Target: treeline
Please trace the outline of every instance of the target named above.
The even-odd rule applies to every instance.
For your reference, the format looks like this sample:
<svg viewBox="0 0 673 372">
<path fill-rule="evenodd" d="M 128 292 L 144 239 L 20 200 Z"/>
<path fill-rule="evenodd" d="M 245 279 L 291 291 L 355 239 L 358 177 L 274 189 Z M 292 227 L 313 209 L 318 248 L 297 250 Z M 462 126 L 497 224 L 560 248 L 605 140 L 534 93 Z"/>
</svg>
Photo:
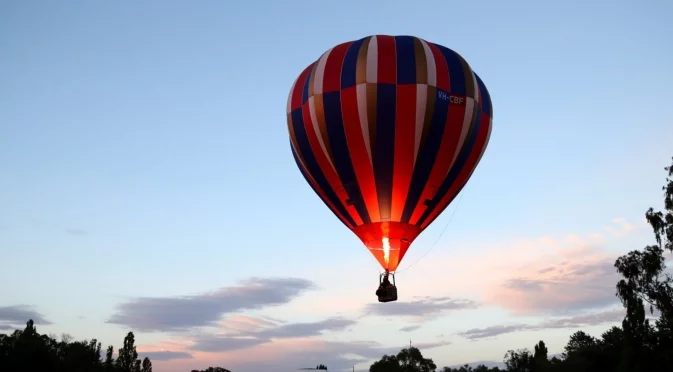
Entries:
<svg viewBox="0 0 673 372">
<path fill-rule="evenodd" d="M 664 187 L 664 211 L 655 212 L 651 207 L 646 213 L 646 218 L 654 233 L 656 243 L 641 250 L 635 250 L 617 259 L 614 265 L 621 278 L 616 285 L 616 295 L 621 301 L 626 311 L 621 327 L 614 326 L 596 338 L 582 331 L 572 334 L 561 355 L 549 358 L 545 342 L 541 341 L 532 349 L 509 350 L 504 357 L 505 369 L 481 365 L 473 368 L 467 365 L 459 368 L 444 367 L 440 372 L 590 372 L 673 372 L 673 277 L 665 271 L 665 252 L 673 253 L 673 178 L 673 164 L 665 168 L 667 175 Z M 413 347 L 401 350 L 397 355 L 387 355 L 370 366 L 370 372 L 435 372 L 437 368 L 432 359 L 424 358 L 419 350 Z M 653 323 L 645 315 L 657 312 L 658 316 Z"/>
<path fill-rule="evenodd" d="M 24 330 L 16 330 L 10 335 L 0 334 L 0 371 L 5 372 L 152 372 L 152 364 L 149 358 L 139 359 L 135 346 L 134 334 L 130 331 L 124 339 L 123 347 L 119 349 L 117 358 L 113 358 L 114 348 L 110 345 L 106 350 L 105 357 L 101 358 L 101 343 L 96 340 L 73 341 L 69 335 L 63 335 L 59 341 L 54 337 L 39 334 L 32 320 L 29 320 Z"/>
<path fill-rule="evenodd" d="M 101 354 L 102 346 L 96 339 L 80 341 L 73 341 L 72 337 L 64 333 L 58 341 L 56 337 L 38 333 L 33 320 L 29 320 L 24 330 L 16 330 L 10 335 L 0 334 L 0 372 L 153 372 L 152 365 L 150 358 L 139 359 L 135 344 L 135 338 L 133 333 L 129 332 L 124 339 L 122 348 L 118 349 L 117 359 L 113 357 L 114 347 L 110 346 L 106 349 L 104 358 Z M 210 367 L 204 370 L 193 370 L 190 372 L 231 372 L 223 367 Z"/>
</svg>

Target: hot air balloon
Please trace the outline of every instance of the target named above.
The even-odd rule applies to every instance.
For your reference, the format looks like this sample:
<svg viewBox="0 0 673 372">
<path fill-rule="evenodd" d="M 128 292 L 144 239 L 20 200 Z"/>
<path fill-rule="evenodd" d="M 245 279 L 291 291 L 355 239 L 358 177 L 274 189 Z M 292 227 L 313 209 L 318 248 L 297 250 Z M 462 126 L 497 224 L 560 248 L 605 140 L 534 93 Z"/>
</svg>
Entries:
<svg viewBox="0 0 673 372">
<path fill-rule="evenodd" d="M 287 121 L 292 154 L 301 173 L 314 191 L 341 222 L 353 232 L 371 252 L 385 271 L 379 278 L 379 302 L 397 301 L 397 288 L 394 281 L 394 273 L 412 243 L 451 203 L 471 177 L 488 144 L 492 126 L 492 104 L 488 90 L 481 79 L 458 53 L 446 47 L 411 36 L 374 35 L 334 46 L 303 70 L 290 90 L 287 106 Z"/>
</svg>

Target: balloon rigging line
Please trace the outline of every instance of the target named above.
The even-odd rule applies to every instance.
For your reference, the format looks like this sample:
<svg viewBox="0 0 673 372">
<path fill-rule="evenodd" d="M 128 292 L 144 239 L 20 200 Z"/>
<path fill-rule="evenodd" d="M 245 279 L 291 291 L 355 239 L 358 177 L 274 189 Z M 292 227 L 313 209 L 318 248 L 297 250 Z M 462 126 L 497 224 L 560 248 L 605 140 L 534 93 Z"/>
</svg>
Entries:
<svg viewBox="0 0 673 372">
<path fill-rule="evenodd" d="M 425 253 L 414 262 L 405 268 L 400 270 L 393 273 L 397 274 L 404 271 L 410 268 L 422 260 L 434 247 L 439 241 L 445 232 L 447 231 L 448 227 L 452 220 L 459 206 L 461 201 L 464 194 L 465 193 L 461 192 L 460 196 L 455 208 L 452 213 L 449 219 L 441 232 L 437 238 L 434 242 L 428 249 Z"/>
</svg>

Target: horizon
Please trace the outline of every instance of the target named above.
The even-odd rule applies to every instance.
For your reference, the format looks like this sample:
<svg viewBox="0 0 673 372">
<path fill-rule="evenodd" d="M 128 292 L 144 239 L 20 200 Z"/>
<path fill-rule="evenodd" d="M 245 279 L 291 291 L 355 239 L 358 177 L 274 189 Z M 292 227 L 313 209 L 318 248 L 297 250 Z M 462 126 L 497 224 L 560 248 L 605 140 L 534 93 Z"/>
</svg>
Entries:
<svg viewBox="0 0 673 372">
<path fill-rule="evenodd" d="M 118 348 L 128 330 L 134 332 L 140 356 L 150 356 L 157 371 L 177 372 L 217 365 L 238 372 L 325 364 L 331 370 L 367 370 L 372 361 L 412 343 L 439 366 L 501 362 L 508 348 L 530 347 L 543 338 L 551 355 L 558 354 L 577 328 L 596 336 L 621 321 L 624 311 L 613 291 L 619 277 L 612 265 L 618 256 L 655 242 L 643 215 L 649 206 L 661 210 L 661 186 L 671 158 L 673 61 L 673 30 L 665 14 L 673 14 L 673 2 L 600 1 L 590 4 L 571 1 L 543 4 L 533 1 L 450 3 L 430 0 L 416 6 L 400 1 L 367 5 L 353 0 L 321 4 L 300 0 L 281 3 L 253 1 L 247 3 L 158 1 L 97 3 L 69 0 L 57 3 L 4 1 L 0 8 L 0 130 L 0 212 L 0 300 L 0 333 L 22 326 L 32 317 L 40 333 L 69 333 L 77 339 L 95 339 Z M 313 192 L 292 159 L 285 115 L 289 92 L 302 70 L 335 44 L 376 34 L 411 35 L 451 48 L 465 58 L 490 91 L 494 112 L 491 141 L 470 180 L 451 205 L 418 237 L 401 263 L 396 277 L 399 301 L 380 305 L 373 294 L 381 267 L 356 236 L 344 226 Z"/>
</svg>

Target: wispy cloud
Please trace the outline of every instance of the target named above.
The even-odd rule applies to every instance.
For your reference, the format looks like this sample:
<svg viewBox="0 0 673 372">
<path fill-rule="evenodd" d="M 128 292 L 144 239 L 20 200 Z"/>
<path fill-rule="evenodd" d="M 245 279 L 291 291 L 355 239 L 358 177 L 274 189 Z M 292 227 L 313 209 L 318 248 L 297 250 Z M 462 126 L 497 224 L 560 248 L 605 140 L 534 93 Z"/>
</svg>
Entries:
<svg viewBox="0 0 673 372">
<path fill-rule="evenodd" d="M 313 338 L 294 338 L 292 339 L 280 339 L 246 348 L 232 349 L 217 353 L 210 353 L 194 352 L 195 360 L 174 360 L 167 362 L 157 360 L 154 364 L 158 370 L 180 371 L 184 370 L 203 369 L 211 365 L 219 365 L 238 372 L 255 372 L 269 370 L 296 370 L 321 364 L 327 365 L 330 370 L 350 370 L 353 365 L 360 364 L 366 365 L 386 354 L 396 353 L 406 345 L 387 347 L 375 342 L 352 340 L 345 340 L 341 342 L 324 340 Z M 428 343 L 424 349 L 440 346 L 447 343 Z"/>
<path fill-rule="evenodd" d="M 593 308 L 599 308 L 613 305 L 618 302 L 614 293 L 614 287 L 619 278 L 613 265 L 615 257 L 608 256 L 597 247 L 586 246 L 558 252 L 553 256 L 544 258 L 520 268 L 515 276 L 505 279 L 487 293 L 488 299 L 518 314 L 532 314 L 542 312 L 570 313 Z"/>
<path fill-rule="evenodd" d="M 164 361 L 180 359 L 191 359 L 194 357 L 190 353 L 182 351 L 151 351 L 149 352 L 139 352 L 140 359 L 141 358 L 149 357 L 148 358 L 153 361 Z"/>
<path fill-rule="evenodd" d="M 382 304 L 376 303 L 372 303 L 365 306 L 365 314 L 383 316 L 403 316 L 427 319 L 429 317 L 435 317 L 453 310 L 472 309 L 480 306 L 477 302 L 467 299 L 447 297 L 433 297 L 428 296 L 421 297 L 411 301 L 400 301 Z"/>
<path fill-rule="evenodd" d="M 230 332 L 247 332 L 259 330 L 265 328 L 277 326 L 283 323 L 282 321 L 268 317 L 256 317 L 239 314 L 233 314 L 222 320 L 218 324 L 218 328 Z"/>
<path fill-rule="evenodd" d="M 270 342 L 274 339 L 304 338 L 317 336 L 327 331 L 340 331 L 352 325 L 356 324 L 356 321 L 339 317 L 336 317 L 314 322 L 290 323 L 258 330 L 245 332 L 241 331 L 232 333 L 216 334 L 203 334 L 194 338 L 192 344 L 188 349 L 205 352 L 219 352 L 246 348 Z"/>
<path fill-rule="evenodd" d="M 458 334 L 468 339 L 472 340 L 492 337 L 503 334 L 533 329 L 535 327 L 531 325 L 521 324 L 510 324 L 508 325 L 499 325 L 491 326 L 483 328 L 477 328 L 469 329 Z"/>
<path fill-rule="evenodd" d="M 206 352 L 220 352 L 244 349 L 269 342 L 270 340 L 265 338 L 247 337 L 235 337 L 221 335 L 206 334 L 195 339 L 193 345 L 188 348 L 191 350 Z"/>
<path fill-rule="evenodd" d="M 471 261 L 479 264 L 476 267 L 466 259 L 464 271 L 469 272 L 476 278 L 475 286 L 481 285 L 485 304 L 502 307 L 516 314 L 528 314 L 551 313 L 564 314 L 577 313 L 591 309 L 604 308 L 619 303 L 614 294 L 614 286 L 620 278 L 613 265 L 619 254 L 609 251 L 605 247 L 612 242 L 637 229 L 623 218 L 613 219 L 609 235 L 595 232 L 583 235 L 571 234 L 556 238 L 546 237 L 525 241 L 503 249 L 491 251 L 481 258 L 472 257 Z"/>
<path fill-rule="evenodd" d="M 335 317 L 316 322 L 296 323 L 287 324 L 257 332 L 258 335 L 262 337 L 273 338 L 284 338 L 309 337 L 318 335 L 325 331 L 339 331 L 356 324 L 357 321 L 340 317 Z"/>
<path fill-rule="evenodd" d="M 636 229 L 636 226 L 630 223 L 624 218 L 614 218 L 611 225 L 605 226 L 605 230 L 614 235 L 619 236 L 624 236 L 630 233 Z"/>
<path fill-rule="evenodd" d="M 88 232 L 84 230 L 75 228 L 68 228 L 65 230 L 67 234 L 75 236 L 83 236 L 88 235 Z"/>
<path fill-rule="evenodd" d="M 559 318 L 552 318 L 537 324 L 518 324 L 498 325 L 482 328 L 478 328 L 470 329 L 457 334 L 472 340 L 487 338 L 514 332 L 547 329 L 570 328 L 579 328 L 594 325 L 614 323 L 620 322 L 624 318 L 625 312 L 623 309 L 617 309 L 571 317 Z"/>
<path fill-rule="evenodd" d="M 36 325 L 48 325 L 52 323 L 45 319 L 45 317 L 31 306 L 25 305 L 14 305 L 8 306 L 0 307 L 0 329 L 10 330 L 11 329 L 23 328 L 26 322 L 31 318 Z"/>
<path fill-rule="evenodd" d="M 410 326 L 406 326 L 399 329 L 399 331 L 404 332 L 412 332 L 421 328 L 423 326 L 419 325 L 412 325 Z"/>
<path fill-rule="evenodd" d="M 449 345 L 452 343 L 449 341 L 434 341 L 432 342 L 427 342 L 413 343 L 412 347 L 413 346 L 422 350 L 427 350 L 436 348 Z"/>
<path fill-rule="evenodd" d="M 139 331 L 183 331 L 198 327 L 214 325 L 225 314 L 232 313 L 243 310 L 250 310 L 285 304 L 307 291 L 315 288 L 314 283 L 306 279 L 292 278 L 252 278 L 242 282 L 236 286 L 222 288 L 215 292 L 189 296 L 175 297 L 146 297 L 134 299 L 118 306 L 117 310 L 107 322 L 126 326 Z"/>
<path fill-rule="evenodd" d="M 67 227 L 51 221 L 46 221 L 40 218 L 30 218 L 29 221 L 32 226 L 37 229 L 44 230 L 61 231 L 67 234 L 75 236 L 84 236 L 89 234 L 89 232 L 83 229 L 75 227 Z"/>
</svg>

